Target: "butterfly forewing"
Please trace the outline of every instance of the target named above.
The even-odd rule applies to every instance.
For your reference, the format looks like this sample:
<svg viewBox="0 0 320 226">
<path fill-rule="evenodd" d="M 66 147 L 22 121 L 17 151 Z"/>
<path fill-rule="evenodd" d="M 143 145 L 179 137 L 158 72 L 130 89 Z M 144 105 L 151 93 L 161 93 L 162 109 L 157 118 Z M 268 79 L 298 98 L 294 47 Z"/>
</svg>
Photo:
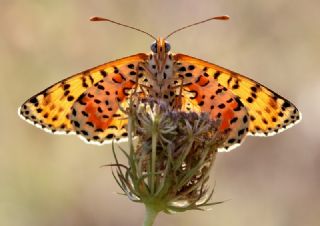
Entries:
<svg viewBox="0 0 320 226">
<path fill-rule="evenodd" d="M 147 58 L 146 54 L 142 53 L 104 64 L 74 75 L 55 84 L 29 99 L 20 107 L 19 112 L 22 117 L 28 121 L 48 131 L 65 133 L 76 132 L 87 138 L 95 138 L 110 135 L 117 136 L 121 134 L 125 135 L 123 129 L 116 133 L 114 132 L 115 128 L 120 128 L 124 127 L 125 121 L 115 122 L 115 118 L 122 118 L 119 107 L 126 98 L 122 92 L 124 88 L 129 89 L 133 87 L 133 83 L 128 80 L 135 80 L 136 70 L 138 64 L 144 62 Z M 106 111 L 106 115 L 109 117 L 107 121 L 98 110 L 96 117 L 106 125 L 102 128 L 95 128 L 99 134 L 92 134 L 87 131 L 86 124 L 80 124 L 84 119 L 80 117 L 89 114 L 91 118 L 95 114 L 90 107 L 87 108 L 88 112 L 83 112 L 79 106 L 89 105 L 97 102 L 102 98 L 101 87 L 103 87 L 103 91 L 106 96 L 104 103 L 105 104 L 108 98 L 106 92 L 110 91 L 110 106 L 107 108 L 101 105 L 102 111 Z M 98 96 L 96 98 L 90 98 L 90 92 Z M 108 112 L 108 108 L 113 108 Z M 101 138 L 96 140 L 101 142 Z"/>
<path fill-rule="evenodd" d="M 182 54 L 175 54 L 175 61 L 187 70 L 186 73 L 189 73 L 189 76 L 195 76 L 192 71 L 187 69 L 194 68 L 201 70 L 201 75 L 207 78 L 209 82 L 217 82 L 234 94 L 239 97 L 240 100 L 247 109 L 249 122 L 249 134 L 254 135 L 271 135 L 280 132 L 298 122 L 301 117 L 299 112 L 295 106 L 287 100 L 269 89 L 249 78 L 216 65 Z M 212 94 L 215 92 L 206 87 L 203 87 L 203 93 Z"/>
</svg>

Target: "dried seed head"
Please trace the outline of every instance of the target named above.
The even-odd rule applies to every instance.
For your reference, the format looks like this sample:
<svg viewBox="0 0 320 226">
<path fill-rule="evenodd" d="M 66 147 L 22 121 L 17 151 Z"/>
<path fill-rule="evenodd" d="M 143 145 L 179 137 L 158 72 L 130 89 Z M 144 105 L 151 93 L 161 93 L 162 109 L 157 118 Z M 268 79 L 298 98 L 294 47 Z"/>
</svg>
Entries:
<svg viewBox="0 0 320 226">
<path fill-rule="evenodd" d="M 228 135 L 218 132 L 220 121 L 212 121 L 206 113 L 200 114 L 169 110 L 165 103 L 157 100 L 146 100 L 134 104 L 129 111 L 129 132 L 138 138 L 138 143 L 134 146 L 129 138 L 131 150 L 130 154 L 126 154 L 129 165 L 125 167 L 119 163 L 116 156 L 116 171 L 115 178 L 122 189 L 128 196 L 131 200 L 144 203 L 147 206 L 151 206 L 159 211 L 171 212 L 184 211 L 192 209 L 200 209 L 211 204 L 218 204 L 209 202 L 213 192 L 208 188 L 209 172 L 214 162 L 218 146 L 219 147 L 225 140 Z"/>
</svg>

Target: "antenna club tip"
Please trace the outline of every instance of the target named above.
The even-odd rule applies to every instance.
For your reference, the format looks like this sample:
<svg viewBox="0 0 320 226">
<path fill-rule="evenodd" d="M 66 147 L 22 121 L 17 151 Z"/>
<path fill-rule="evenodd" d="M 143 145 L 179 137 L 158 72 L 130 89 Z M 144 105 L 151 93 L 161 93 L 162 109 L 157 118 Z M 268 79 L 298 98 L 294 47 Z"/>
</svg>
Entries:
<svg viewBox="0 0 320 226">
<path fill-rule="evenodd" d="M 95 17 L 90 17 L 89 20 L 92 21 L 109 21 L 105 18 L 94 16 Z"/>
<path fill-rule="evenodd" d="M 213 19 L 222 20 L 229 20 L 230 18 L 231 17 L 227 15 L 223 15 L 221 16 L 213 17 Z"/>
</svg>

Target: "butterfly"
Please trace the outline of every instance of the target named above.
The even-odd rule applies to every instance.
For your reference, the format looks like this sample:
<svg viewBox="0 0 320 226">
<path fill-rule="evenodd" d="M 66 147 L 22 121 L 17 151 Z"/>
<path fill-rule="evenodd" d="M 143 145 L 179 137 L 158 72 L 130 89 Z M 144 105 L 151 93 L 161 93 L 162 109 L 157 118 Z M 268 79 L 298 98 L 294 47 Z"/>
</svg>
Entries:
<svg viewBox="0 0 320 226">
<path fill-rule="evenodd" d="M 128 106 L 128 100 L 133 93 L 138 91 L 146 98 L 157 98 L 164 101 L 174 109 L 190 112 L 207 112 L 212 119 L 222 121 L 218 130 L 228 133 L 228 137 L 218 151 L 230 151 L 241 143 L 247 135 L 260 136 L 270 136 L 289 128 L 298 122 L 301 118 L 301 114 L 292 103 L 263 85 L 245 76 L 209 62 L 179 53 L 175 54 L 170 51 L 171 47 L 167 40 L 169 36 L 183 29 L 211 20 L 227 20 L 228 16 L 215 17 L 177 29 L 164 38 L 156 38 L 143 30 L 100 17 L 93 17 L 91 21 L 107 21 L 142 32 L 152 37 L 155 41 L 151 46 L 151 53 L 140 53 L 100 65 L 71 76 L 51 86 L 30 98 L 19 109 L 19 113 L 22 118 L 46 131 L 61 134 L 77 134 L 87 142 L 97 144 L 107 143 L 115 139 L 122 139 L 128 137 L 127 126 L 127 117 L 123 110 Z"/>
</svg>

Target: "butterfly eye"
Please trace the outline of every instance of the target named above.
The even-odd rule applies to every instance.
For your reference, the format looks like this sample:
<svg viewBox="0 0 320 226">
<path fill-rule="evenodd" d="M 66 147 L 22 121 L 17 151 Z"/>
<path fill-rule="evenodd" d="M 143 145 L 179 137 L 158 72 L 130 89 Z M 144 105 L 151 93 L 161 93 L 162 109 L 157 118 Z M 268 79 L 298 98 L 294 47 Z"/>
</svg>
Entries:
<svg viewBox="0 0 320 226">
<path fill-rule="evenodd" d="M 155 41 L 151 46 L 151 50 L 153 53 L 157 53 L 157 44 Z"/>
<path fill-rule="evenodd" d="M 165 42 L 165 51 L 166 53 L 170 51 L 171 47 L 169 43 L 167 42 Z"/>
</svg>

